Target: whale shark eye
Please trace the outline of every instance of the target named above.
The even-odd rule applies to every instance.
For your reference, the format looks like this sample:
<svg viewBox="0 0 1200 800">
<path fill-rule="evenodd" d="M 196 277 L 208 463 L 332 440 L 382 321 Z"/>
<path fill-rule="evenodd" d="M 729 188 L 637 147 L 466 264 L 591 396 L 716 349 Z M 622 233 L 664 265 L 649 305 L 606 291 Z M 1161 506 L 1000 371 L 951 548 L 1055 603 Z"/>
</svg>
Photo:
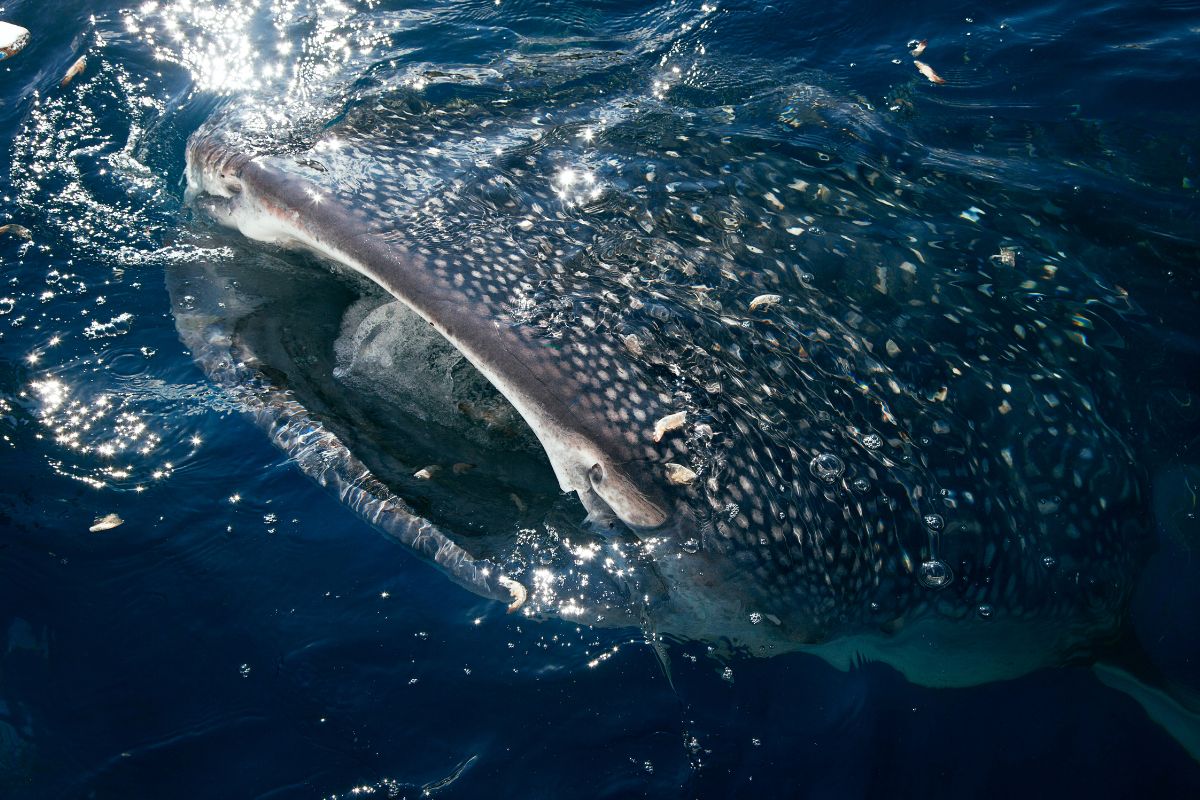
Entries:
<svg viewBox="0 0 1200 800">
<path fill-rule="evenodd" d="M 659 527 L 668 520 L 668 512 L 645 495 L 641 489 L 618 467 L 614 467 L 611 471 L 598 461 L 588 469 L 588 478 L 593 490 L 604 503 L 625 523 L 636 529 L 651 529 Z"/>
</svg>

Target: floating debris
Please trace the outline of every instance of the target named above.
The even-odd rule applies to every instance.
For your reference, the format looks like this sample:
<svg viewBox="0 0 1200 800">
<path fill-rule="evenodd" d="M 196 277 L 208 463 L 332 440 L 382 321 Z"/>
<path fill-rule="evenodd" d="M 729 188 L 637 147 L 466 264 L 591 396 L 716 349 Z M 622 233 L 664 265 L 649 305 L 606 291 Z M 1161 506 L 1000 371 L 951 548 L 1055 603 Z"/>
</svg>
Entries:
<svg viewBox="0 0 1200 800">
<path fill-rule="evenodd" d="M 514 493 L 510 493 L 509 497 L 517 509 L 519 513 L 524 514 L 527 510 L 527 506 L 520 496 Z"/>
<path fill-rule="evenodd" d="M 14 56 L 22 50 L 28 43 L 30 39 L 30 32 L 25 28 L 6 22 L 0 21 L 0 60 Z"/>
<path fill-rule="evenodd" d="M 118 515 L 114 513 L 111 513 L 100 517 L 95 518 L 94 523 L 89 528 L 89 532 L 101 532 L 113 529 L 123 524 L 124 520 Z"/>
<path fill-rule="evenodd" d="M 413 477 L 419 480 L 429 480 L 442 469 L 439 465 L 430 465 L 415 473 Z"/>
<path fill-rule="evenodd" d="M 764 294 L 756 297 L 749 303 L 749 310 L 753 311 L 760 307 L 764 308 L 768 308 L 780 303 L 782 300 L 782 296 L 775 294 Z"/>
<path fill-rule="evenodd" d="M 1009 246 L 1000 247 L 1000 251 L 994 258 L 1001 264 L 1010 267 L 1015 267 L 1018 253 L 1017 248 Z"/>
<path fill-rule="evenodd" d="M 918 60 L 914 60 L 914 64 L 920 73 L 930 81 L 935 84 L 944 84 L 946 81 L 940 76 L 936 72 L 932 67 Z"/>
<path fill-rule="evenodd" d="M 697 473 L 683 465 L 675 463 L 667 463 L 665 466 L 667 478 L 670 483 L 677 485 L 685 485 L 693 483 L 698 477 Z"/>
<path fill-rule="evenodd" d="M 514 579 L 502 575 L 497 581 L 512 594 L 512 599 L 506 609 L 509 614 L 513 613 L 519 609 L 527 600 L 527 590 L 524 585 Z"/>
<path fill-rule="evenodd" d="M 87 66 L 87 58 L 85 54 L 76 60 L 66 72 L 60 84 L 61 87 L 65 87 L 71 83 L 73 79 L 83 72 Z"/>
<path fill-rule="evenodd" d="M 6 234 L 27 240 L 32 240 L 32 232 L 20 224 L 10 223 L 0 226 L 0 235 Z"/>
<path fill-rule="evenodd" d="M 914 58 L 919 57 L 925 52 L 928 44 L 928 40 L 911 40 L 908 44 L 911 54 Z"/>
<path fill-rule="evenodd" d="M 660 442 L 664 435 L 671 431 L 682 427 L 686 421 L 687 411 L 682 411 L 667 416 L 657 421 L 654 428 L 653 437 L 653 442 Z"/>
</svg>

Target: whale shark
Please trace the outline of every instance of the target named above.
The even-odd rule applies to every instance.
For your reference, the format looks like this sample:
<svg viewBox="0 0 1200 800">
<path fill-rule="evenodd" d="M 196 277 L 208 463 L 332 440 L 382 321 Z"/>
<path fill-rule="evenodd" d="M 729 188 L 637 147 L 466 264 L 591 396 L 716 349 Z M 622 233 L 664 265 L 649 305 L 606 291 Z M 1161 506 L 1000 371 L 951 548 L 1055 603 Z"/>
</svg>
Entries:
<svg viewBox="0 0 1200 800">
<path fill-rule="evenodd" d="M 240 285 L 237 265 L 197 268 L 173 278 L 172 295 L 183 340 L 216 381 L 231 387 L 298 464 L 361 515 L 437 564 L 457 582 L 522 614 L 577 617 L 597 625 L 641 625 L 666 636 L 711 641 L 754 655 L 808 651 L 845 670 L 866 659 L 886 662 L 917 684 L 951 688 L 1008 679 L 1045 667 L 1112 660 L 1129 636 L 1129 606 L 1154 543 L 1146 478 L 1125 435 L 1119 385 L 1098 342 L 1115 332 L 1079 324 L 1052 296 L 1067 280 L 1054 255 L 1036 263 L 978 232 L 979 207 L 952 215 L 900 178 L 882 200 L 895 231 L 873 234 L 859 170 L 814 174 L 809 149 L 740 152 L 720 130 L 630 132 L 615 109 L 602 127 L 583 116 L 536 120 L 478 102 L 429 107 L 404 96 L 356 107 L 307 141 L 263 149 L 220 115 L 192 135 L 187 147 L 187 195 L 201 216 L 254 242 L 262 259 L 310 259 L 278 279 L 298 282 L 283 301 L 267 302 L 270 268 L 259 293 Z M 588 606 L 587 590 L 540 607 L 538 570 L 506 560 L 504 546 L 467 528 L 523 530 L 531 502 L 587 548 L 565 549 L 572 564 L 618 552 L 619 596 Z M 458 426 L 458 449 L 501 464 L 421 465 L 401 458 L 392 481 L 370 435 L 397 424 L 409 440 Z M 1110 664 L 1107 681 L 1136 697 L 1186 745 L 1197 728 L 1187 709 Z M 365 387 L 383 370 L 410 377 L 405 402 L 338 417 L 329 397 Z M 439 475 L 456 485 L 491 480 L 515 501 L 481 518 L 458 516 Z M 939 272 L 937 249 L 977 266 Z M 878 130 L 839 118 L 857 146 Z M 635 153 L 605 160 L 604 139 Z M 321 373 L 317 389 L 300 387 L 304 371 Z M 392 356 L 363 356 L 385 342 Z M 799 124 L 783 117 L 780 137 Z"/>
</svg>

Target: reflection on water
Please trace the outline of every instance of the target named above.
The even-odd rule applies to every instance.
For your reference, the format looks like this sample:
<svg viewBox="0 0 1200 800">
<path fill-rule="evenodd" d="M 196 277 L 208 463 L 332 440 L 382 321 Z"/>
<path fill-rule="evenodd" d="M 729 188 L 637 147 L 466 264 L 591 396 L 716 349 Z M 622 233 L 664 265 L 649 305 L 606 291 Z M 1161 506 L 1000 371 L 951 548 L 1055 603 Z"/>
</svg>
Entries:
<svg viewBox="0 0 1200 800">
<path fill-rule="evenodd" d="M 1040 603 L 1119 609 L 1145 575 L 1134 618 L 1158 667 L 1186 682 L 1194 623 L 1171 588 L 1196 541 L 1197 347 L 1194 120 L 1179 106 L 1196 25 L 1183 11 L 1033 6 L 986 12 L 690 2 L 587 6 L 520 2 L 436 3 L 249 1 L 62 7 L 63 30 L 37 30 L 25 5 L 4 12 L 34 30 L 34 43 L 5 66 L 7 157 L 0 222 L 25 225 L 32 238 L 0 233 L 0 450 L 4 455 L 6 645 L 0 647 L 0 787 L 51 786 L 50 794 L 186 793 L 197 764 L 254 752 L 257 763 L 217 792 L 472 793 L 497 782 L 546 794 L 565 773 L 596 775 L 596 794 L 791 790 L 797 766 L 810 788 L 857 796 L 893 789 L 897 771 L 942 754 L 965 766 L 925 793 L 976 791 L 1005 740 L 1057 755 L 1042 784 L 1116 794 L 1159 773 L 1164 794 L 1195 789 L 1195 769 L 1136 705 L 1066 670 L 947 697 L 907 686 L 879 664 L 843 676 L 796 659 L 728 660 L 727 643 L 665 643 L 633 626 L 662 599 L 648 564 L 668 551 L 692 557 L 704 542 L 596 538 L 498 408 L 449 359 L 421 369 L 446 369 L 441 416 L 397 413 L 419 390 L 378 378 L 386 358 L 414 357 L 368 288 L 218 230 L 181 203 L 184 140 L 207 119 L 262 153 L 300 154 L 294 168 L 337 197 L 386 211 L 398 239 L 434 249 L 563 266 L 566 286 L 521 285 L 507 312 L 554 340 L 585 324 L 605 325 L 690 415 L 681 441 L 715 527 L 788 509 L 775 484 L 815 486 L 824 516 L 886 495 L 898 539 L 875 538 L 911 580 L 853 606 L 874 621 L 915 600 L 977 624 L 997 625 Z M 481 548 L 531 590 L 526 614 L 510 617 L 416 566 L 321 494 L 245 417 L 246 397 L 207 380 L 180 345 L 173 312 L 290 374 L 292 392 L 419 513 Z M 725 493 L 747 435 L 763 450 L 794 442 L 764 506 Z M 1163 533 L 1176 563 L 1145 562 L 1131 537 Z M 775 629 L 778 616 L 761 594 L 743 610 L 748 631 Z M 921 58 L 945 84 L 921 76 L 905 43 L 927 38 Z M 222 282 L 218 292 L 164 290 L 169 281 Z M 59 78 L 84 53 L 90 67 L 64 88 Z M 93 534 L 86 528 L 112 512 L 126 524 Z M 837 562 L 816 545 L 801 563 Z M 832 762 L 866 765 L 852 781 Z"/>
</svg>

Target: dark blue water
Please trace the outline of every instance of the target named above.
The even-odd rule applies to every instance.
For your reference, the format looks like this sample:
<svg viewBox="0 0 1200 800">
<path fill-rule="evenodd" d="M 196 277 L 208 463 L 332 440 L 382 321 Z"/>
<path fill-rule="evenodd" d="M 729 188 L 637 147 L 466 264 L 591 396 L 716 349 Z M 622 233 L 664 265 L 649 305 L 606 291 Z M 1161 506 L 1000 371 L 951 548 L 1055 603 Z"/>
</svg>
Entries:
<svg viewBox="0 0 1200 800">
<path fill-rule="evenodd" d="M 642 631 L 523 619 L 462 589 L 360 520 L 298 471 L 180 345 L 163 274 L 195 256 L 197 219 L 182 203 L 185 139 L 219 107 L 257 97 L 267 132 L 324 124 L 380 86 L 406 85 L 436 101 L 451 95 L 444 74 L 554 105 L 601 83 L 616 97 L 666 97 L 670 115 L 700 125 L 792 81 L 817 88 L 786 109 L 722 122 L 758 147 L 832 143 L 838 158 L 863 164 L 862 180 L 881 163 L 926 188 L 948 217 L 976 215 L 982 239 L 1034 226 L 1077 267 L 1081 337 L 1104 353 L 1110 393 L 1148 489 L 1143 512 L 1161 550 L 1143 571 L 1131 623 L 1157 673 L 1199 687 L 1195 493 L 1200 481 L 1200 229 L 1198 127 L 1200 7 L 1191 2 L 955 4 L 690 2 L 244 3 L 5 3 L 0 18 L 32 29 L 32 43 L 0 67 L 0 221 L 25 225 L 33 240 L 0 236 L 0 797 L 16 797 L 523 797 L 1196 796 L 1200 766 L 1129 697 L 1100 685 L 1085 663 L 967 689 L 914 687 L 882 663 L 839 672 L 811 655 L 718 659 L 704 642 L 670 646 L 670 680 Z M 922 59 L 946 82 L 937 86 L 916 72 L 906 42 L 928 39 Z M 87 68 L 65 88 L 61 76 L 85 52 Z M 905 236 L 909 226 L 880 213 L 875 224 Z M 551 81 L 528 65 L 558 55 Z M 104 514 L 119 514 L 120 527 L 88 532 Z M 815 106 L 825 110 L 818 134 L 804 127 Z M 691 78 L 672 78 L 671 63 L 691 64 Z"/>
</svg>

